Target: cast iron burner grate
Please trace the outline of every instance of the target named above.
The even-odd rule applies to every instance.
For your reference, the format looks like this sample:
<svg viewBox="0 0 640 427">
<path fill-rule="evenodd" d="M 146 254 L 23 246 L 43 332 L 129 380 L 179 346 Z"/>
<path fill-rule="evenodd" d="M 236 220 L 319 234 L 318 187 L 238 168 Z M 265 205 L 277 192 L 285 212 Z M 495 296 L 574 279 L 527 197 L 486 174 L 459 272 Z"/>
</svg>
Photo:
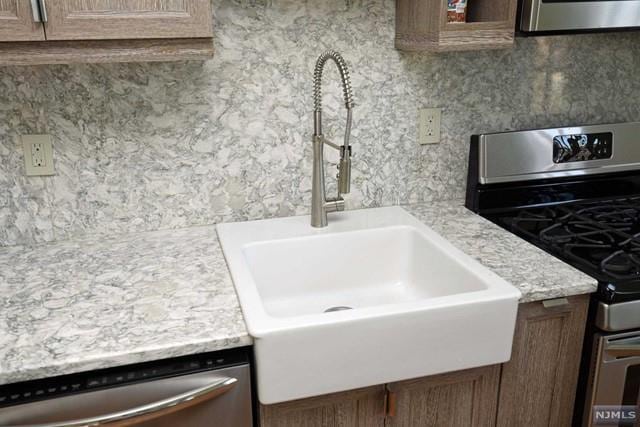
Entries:
<svg viewBox="0 0 640 427">
<path fill-rule="evenodd" d="M 499 217 L 498 222 L 515 233 L 570 262 L 582 270 L 597 277 L 601 280 L 640 281 L 640 197 L 603 202 L 583 202 L 550 207 L 532 208 L 520 210 L 514 215 Z"/>
</svg>

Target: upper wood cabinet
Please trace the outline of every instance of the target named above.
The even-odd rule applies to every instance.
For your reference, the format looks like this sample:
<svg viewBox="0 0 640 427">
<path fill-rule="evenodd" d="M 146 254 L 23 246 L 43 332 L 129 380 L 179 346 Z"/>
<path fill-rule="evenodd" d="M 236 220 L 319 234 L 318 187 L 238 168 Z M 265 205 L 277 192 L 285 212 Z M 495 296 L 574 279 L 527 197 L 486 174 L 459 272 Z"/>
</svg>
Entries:
<svg viewBox="0 0 640 427">
<path fill-rule="evenodd" d="M 395 47 L 400 50 L 411 51 L 433 51 L 431 52 L 505 48 L 513 45 L 514 40 L 517 4 L 517 0 L 476 0 L 468 2 L 467 23 L 447 22 L 447 0 L 396 0 L 396 26 Z"/>
<path fill-rule="evenodd" d="M 0 0 L 0 65 L 22 65 L 85 62 L 129 62 L 207 59 L 213 55 L 213 35 L 211 5 L 209 0 Z"/>
<path fill-rule="evenodd" d="M 46 2 L 47 20 L 45 24 L 47 40 L 107 40 L 116 39 L 187 38 L 212 37 L 212 19 L 208 0 L 84 0 L 57 0 Z"/>
<path fill-rule="evenodd" d="M 31 2 L 27 0 L 0 0 L 0 42 L 9 41 L 22 41 L 45 40 L 45 35 L 44 30 L 38 19 L 38 11 L 33 11 Z"/>
</svg>

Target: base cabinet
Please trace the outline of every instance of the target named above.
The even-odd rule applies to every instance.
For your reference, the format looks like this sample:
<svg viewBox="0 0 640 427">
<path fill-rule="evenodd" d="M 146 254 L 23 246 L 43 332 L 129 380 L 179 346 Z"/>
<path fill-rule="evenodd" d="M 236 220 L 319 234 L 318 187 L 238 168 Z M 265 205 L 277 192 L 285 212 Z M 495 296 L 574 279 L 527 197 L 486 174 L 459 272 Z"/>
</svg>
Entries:
<svg viewBox="0 0 640 427">
<path fill-rule="evenodd" d="M 519 309 L 511 360 L 504 364 L 500 387 L 499 407 L 497 423 L 498 427 L 525 426 L 530 427 L 555 426 L 562 427 L 571 425 L 584 333 L 589 301 L 589 296 L 567 298 L 567 304 L 554 306 L 544 302 L 537 302 L 521 305 Z"/>
<path fill-rule="evenodd" d="M 558 300 L 520 304 L 511 360 L 503 365 L 494 365 L 411 380 L 273 405 L 264 405 L 260 407 L 261 426 L 266 427 L 335 427 L 374 427 L 381 426 L 404 427 L 484 427 L 497 426 L 502 427 L 571 426 L 572 416 L 589 296 L 585 295 Z"/>
<path fill-rule="evenodd" d="M 412 427 L 416 426 L 435 427 L 455 427 L 474 426 L 489 427 L 493 425 L 496 417 L 498 390 L 500 375 L 500 364 L 486 367 L 456 372 L 389 384 L 387 388 L 389 394 L 388 401 L 395 403 L 395 408 L 387 411 L 387 426 L 400 427 Z"/>
<path fill-rule="evenodd" d="M 344 426 L 363 427 L 384 427 L 386 395 L 385 387 L 381 385 L 361 389 L 272 405 L 263 405 L 260 409 L 260 425 L 272 427 L 340 427 Z"/>
</svg>

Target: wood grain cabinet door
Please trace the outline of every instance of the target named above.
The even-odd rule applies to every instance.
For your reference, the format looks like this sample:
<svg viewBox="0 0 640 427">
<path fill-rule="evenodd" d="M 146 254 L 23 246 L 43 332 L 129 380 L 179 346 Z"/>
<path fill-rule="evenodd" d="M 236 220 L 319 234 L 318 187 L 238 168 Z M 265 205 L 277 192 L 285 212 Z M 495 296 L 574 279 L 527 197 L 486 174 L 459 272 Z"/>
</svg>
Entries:
<svg viewBox="0 0 640 427">
<path fill-rule="evenodd" d="M 197 38 L 212 37 L 212 21 L 210 0 L 45 0 L 47 16 L 45 27 L 47 40 L 95 40 L 128 39 L 182 38 Z M 28 0 L 17 0 L 23 2 Z"/>
<path fill-rule="evenodd" d="M 260 427 L 384 427 L 385 412 L 384 414 L 385 391 L 384 386 L 374 386 L 366 388 L 271 405 L 262 405 L 260 409 Z"/>
<path fill-rule="evenodd" d="M 503 371 L 501 381 L 497 423 L 498 427 L 526 426 L 531 427 L 566 427 L 571 426 L 582 345 L 589 299 L 588 295 L 568 298 L 568 304 L 547 307 L 541 302 L 520 304 L 511 360 L 503 365 Z"/>
<path fill-rule="evenodd" d="M 387 385 L 390 393 L 389 399 L 392 407 L 387 418 L 386 426 L 397 427 L 489 427 L 495 425 L 500 371 L 500 364 L 472 369 L 394 383 Z"/>
<path fill-rule="evenodd" d="M 31 41 L 44 40 L 44 30 L 42 24 L 34 19 L 34 12 L 30 0 L 0 0 L 0 42 L 13 41 Z"/>
</svg>

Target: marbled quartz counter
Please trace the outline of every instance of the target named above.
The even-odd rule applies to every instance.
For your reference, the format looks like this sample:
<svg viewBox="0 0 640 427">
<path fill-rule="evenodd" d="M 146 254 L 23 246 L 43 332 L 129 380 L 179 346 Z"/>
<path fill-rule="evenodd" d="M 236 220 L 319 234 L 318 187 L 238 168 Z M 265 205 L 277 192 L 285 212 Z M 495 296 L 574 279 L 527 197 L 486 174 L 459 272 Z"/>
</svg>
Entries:
<svg viewBox="0 0 640 427">
<path fill-rule="evenodd" d="M 406 210 L 447 239 L 455 246 L 487 267 L 520 290 L 522 294 L 520 302 L 529 302 L 595 292 L 597 285 L 596 280 L 529 243 L 465 208 L 462 200 L 457 199 L 418 205 L 403 206 Z"/>
<path fill-rule="evenodd" d="M 0 252 L 0 384 L 222 349 L 251 344 L 227 267 L 213 226 L 176 230 L 130 234 L 108 239 L 87 239 L 30 247 L 18 246 L 2 248 Z"/>
<path fill-rule="evenodd" d="M 227 267 L 213 225 L 176 230 L 130 234 L 107 239 L 87 239 L 30 247 L 18 246 L 3 248 L 0 252 L 0 384 L 203 352 L 251 344 Z M 404 207 L 459 248 L 520 289 L 523 295 L 521 301 L 526 302 L 589 293 L 595 290 L 597 281 L 539 249 L 464 208 L 460 199 Z"/>
</svg>

